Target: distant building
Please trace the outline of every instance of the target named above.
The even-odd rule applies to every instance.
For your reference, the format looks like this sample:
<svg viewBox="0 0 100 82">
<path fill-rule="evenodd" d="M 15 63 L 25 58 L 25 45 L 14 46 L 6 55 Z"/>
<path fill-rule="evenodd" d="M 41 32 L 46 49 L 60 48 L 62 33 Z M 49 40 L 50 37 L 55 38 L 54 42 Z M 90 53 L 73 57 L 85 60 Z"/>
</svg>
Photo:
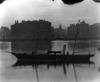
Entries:
<svg viewBox="0 0 100 82">
<path fill-rule="evenodd" d="M 80 25 L 77 25 L 78 29 L 78 34 L 79 38 L 89 38 L 90 34 L 89 28 L 89 24 L 88 24 L 84 21 L 83 21 L 78 24 Z"/>
<path fill-rule="evenodd" d="M 33 20 L 35 21 L 22 21 L 21 23 L 17 23 L 19 22 L 17 21 L 16 20 L 14 25 L 11 25 L 11 31 L 13 39 L 34 39 L 38 38 L 41 39 L 39 38 L 43 39 L 46 38 L 44 39 L 49 38 L 50 38 L 50 37 L 52 33 L 53 27 L 52 27 L 50 22 L 43 20 L 38 20 L 40 21 Z"/>
<path fill-rule="evenodd" d="M 90 25 L 90 37 L 93 38 L 100 38 L 100 23 L 96 23 L 92 25 Z"/>
<path fill-rule="evenodd" d="M 76 25 L 74 24 L 70 24 L 70 26 L 68 28 L 68 37 L 71 38 L 75 38 L 76 32 Z"/>
<path fill-rule="evenodd" d="M 88 38 L 89 36 L 89 26 L 86 22 L 85 24 L 85 21 L 80 22 L 79 20 L 77 24 L 70 24 L 70 26 L 68 28 L 68 34 L 69 38 L 74 38 L 75 39 L 76 38 L 76 34 L 77 34 L 77 38 Z"/>
</svg>

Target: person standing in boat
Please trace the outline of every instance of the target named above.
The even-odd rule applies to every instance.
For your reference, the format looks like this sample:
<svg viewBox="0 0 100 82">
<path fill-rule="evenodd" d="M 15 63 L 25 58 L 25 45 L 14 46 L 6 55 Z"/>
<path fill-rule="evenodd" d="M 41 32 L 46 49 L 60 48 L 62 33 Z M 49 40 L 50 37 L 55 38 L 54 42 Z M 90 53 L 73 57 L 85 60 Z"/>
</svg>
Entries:
<svg viewBox="0 0 100 82">
<path fill-rule="evenodd" d="M 69 55 L 69 52 L 67 50 L 67 55 Z"/>
</svg>

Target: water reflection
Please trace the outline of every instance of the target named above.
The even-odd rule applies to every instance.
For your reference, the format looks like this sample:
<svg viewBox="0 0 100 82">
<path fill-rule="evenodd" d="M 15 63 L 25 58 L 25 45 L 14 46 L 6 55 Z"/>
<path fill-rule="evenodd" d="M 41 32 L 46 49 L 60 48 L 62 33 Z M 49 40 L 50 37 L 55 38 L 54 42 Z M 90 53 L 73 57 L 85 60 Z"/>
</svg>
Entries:
<svg viewBox="0 0 100 82">
<path fill-rule="evenodd" d="M 31 52 L 35 50 L 35 49 L 38 50 L 51 50 L 51 42 L 49 41 L 45 41 L 41 40 L 43 41 L 37 41 L 39 42 L 33 41 L 12 41 L 11 44 L 11 48 L 12 52 Z"/>
<path fill-rule="evenodd" d="M 75 48 L 77 49 L 81 49 L 80 50 L 82 49 L 85 50 L 89 48 L 93 48 L 99 46 L 100 45 L 100 41 L 98 40 L 86 40 L 84 41 L 77 41 L 76 44 Z M 73 48 L 75 42 L 73 41 L 69 41 L 68 43 L 68 47 Z"/>
<path fill-rule="evenodd" d="M 36 65 L 34 65 L 30 63 L 30 65 L 24 65 L 28 63 L 29 62 L 25 62 L 23 66 L 23 62 L 20 66 L 17 65 L 19 65 L 15 57 L 10 53 L 6 53 L 5 51 L 23 52 L 29 52 L 29 53 L 33 51 L 36 45 L 34 41 L 29 42 L 25 41 L 20 41 L 18 42 L 6 42 L 1 44 L 0 51 L 2 52 L 1 56 L 2 60 L 0 58 L 0 62 L 2 62 L 2 65 L 0 67 L 1 68 L 0 75 L 0 80 L 2 80 L 2 82 L 37 82 L 36 68 L 35 67 Z M 37 65 L 37 71 L 38 73 L 39 81 L 42 82 L 72 82 L 76 82 L 75 76 L 73 68 L 73 64 L 64 64 L 66 65 L 60 64 L 62 65 Z M 83 82 L 87 81 L 92 82 L 96 79 L 99 79 L 100 74 L 99 70 L 100 66 L 100 63 L 98 63 L 98 67 L 96 67 L 96 63 L 94 66 L 94 64 L 88 65 L 90 64 L 76 64 L 74 65 L 77 77 L 78 82 Z M 61 50 L 62 52 L 63 46 L 64 44 L 68 45 L 68 41 L 44 41 L 40 41 L 38 44 L 37 49 L 40 50 L 52 50 L 56 51 L 57 50 Z M 96 44 L 94 40 L 90 45 L 91 46 L 90 49 L 96 49 L 98 46 L 99 44 L 97 40 Z M 100 53 L 98 52 L 96 52 L 95 57 L 93 57 L 94 62 L 99 62 Z M 66 46 L 66 51 L 69 51 L 71 53 L 73 49 L 71 46 Z M 80 49 L 77 48 L 76 51 L 80 51 L 81 50 L 85 51 L 86 49 L 87 51 L 87 46 L 84 50 L 81 46 Z M 12 67 L 13 63 L 14 64 L 17 63 L 16 67 Z M 96 51 L 91 51 L 92 54 L 92 52 L 94 53 Z M 2 66 L 6 65 L 5 66 L 5 67 Z M 6 48 L 3 47 L 5 46 Z M 84 52 L 80 52 L 82 53 Z"/>
<path fill-rule="evenodd" d="M 77 41 L 77 43 L 76 41 L 75 51 L 79 53 L 79 52 L 82 53 L 86 53 L 86 54 L 90 52 L 91 53 L 95 54 L 95 51 L 97 51 L 98 46 L 99 48 L 100 42 L 99 40 L 86 40 L 84 41 Z M 68 45 L 69 51 L 72 51 L 74 46 L 75 41 L 74 43 L 74 41 L 68 41 Z"/>
</svg>

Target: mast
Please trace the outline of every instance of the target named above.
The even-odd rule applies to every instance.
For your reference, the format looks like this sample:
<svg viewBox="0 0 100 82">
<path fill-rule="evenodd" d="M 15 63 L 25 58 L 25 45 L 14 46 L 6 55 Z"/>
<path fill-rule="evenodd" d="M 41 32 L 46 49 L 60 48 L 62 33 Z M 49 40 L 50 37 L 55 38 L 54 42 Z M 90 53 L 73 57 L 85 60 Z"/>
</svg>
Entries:
<svg viewBox="0 0 100 82">
<path fill-rule="evenodd" d="M 73 51 L 72 55 L 74 55 L 74 54 L 76 43 L 78 36 L 78 23 L 77 25 L 76 30 L 75 41 L 73 49 Z M 79 24 L 80 21 L 78 21 Z"/>
<path fill-rule="evenodd" d="M 89 42 L 89 56 L 90 54 L 90 50 L 91 52 L 90 47 L 90 39 Z M 90 28 L 89 30 L 89 36 L 90 34 Z"/>
<path fill-rule="evenodd" d="M 35 51 L 37 51 L 38 43 L 38 36 L 40 23 L 40 19 L 38 23 L 37 33 L 36 42 Z"/>
</svg>

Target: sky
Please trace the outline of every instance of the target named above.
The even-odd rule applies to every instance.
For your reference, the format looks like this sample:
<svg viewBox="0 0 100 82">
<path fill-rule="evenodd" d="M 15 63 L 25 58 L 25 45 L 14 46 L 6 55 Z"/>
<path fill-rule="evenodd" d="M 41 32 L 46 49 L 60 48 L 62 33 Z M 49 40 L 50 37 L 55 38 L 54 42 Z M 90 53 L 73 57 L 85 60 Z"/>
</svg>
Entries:
<svg viewBox="0 0 100 82">
<path fill-rule="evenodd" d="M 84 20 L 88 23 L 91 24 L 95 23 L 100 22 L 100 18 L 99 13 L 100 15 L 100 8 L 99 10 L 100 6 L 99 3 L 96 3 L 91 0 L 84 0 L 83 2 L 73 5 L 66 5 L 60 0 L 54 0 L 56 1 L 48 0 L 6 0 L 1 4 L 0 5 L 0 27 L 2 26 L 6 26 L 10 28 L 12 24 L 13 25 L 16 19 L 17 20 L 20 22 L 23 20 L 33 20 L 44 19 L 48 21 L 52 22 L 52 26 L 57 27 L 60 25 L 58 24 L 62 24 L 63 28 L 67 27 L 71 24 L 73 23 L 77 23 L 79 19 L 80 21 Z"/>
</svg>

